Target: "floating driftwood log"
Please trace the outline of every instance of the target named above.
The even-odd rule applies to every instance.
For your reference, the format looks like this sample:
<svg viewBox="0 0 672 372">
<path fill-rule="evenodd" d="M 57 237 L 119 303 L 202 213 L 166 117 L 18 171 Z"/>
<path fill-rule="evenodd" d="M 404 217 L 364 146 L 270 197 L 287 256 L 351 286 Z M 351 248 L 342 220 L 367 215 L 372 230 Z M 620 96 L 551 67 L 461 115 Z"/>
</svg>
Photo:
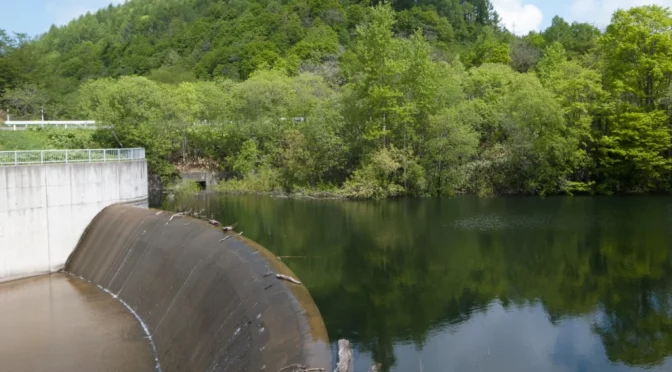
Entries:
<svg viewBox="0 0 672 372">
<path fill-rule="evenodd" d="M 237 224 L 236 222 L 235 224 L 234 224 L 230 226 L 226 226 L 222 227 L 222 230 L 225 232 L 233 231 Z"/>
<path fill-rule="evenodd" d="M 279 274 L 275 274 L 276 278 L 283 280 L 288 281 L 295 284 L 299 285 L 303 284 L 301 282 L 290 276 Z"/>
<path fill-rule="evenodd" d="M 347 339 L 342 339 L 338 341 L 338 361 L 337 366 L 334 372 L 353 372 L 352 365 L 352 349 L 351 344 Z"/>
<path fill-rule="evenodd" d="M 324 371 L 324 368 L 310 368 L 306 366 L 298 364 L 293 364 L 295 365 L 290 365 L 282 368 L 277 372 L 311 372 Z"/>
<path fill-rule="evenodd" d="M 342 339 L 338 341 L 338 362 L 336 368 L 333 372 L 354 372 L 354 360 L 352 354 L 352 346 L 350 342 L 346 339 Z M 372 365 L 368 372 L 380 372 L 381 368 L 381 364 L 377 363 Z"/>
</svg>

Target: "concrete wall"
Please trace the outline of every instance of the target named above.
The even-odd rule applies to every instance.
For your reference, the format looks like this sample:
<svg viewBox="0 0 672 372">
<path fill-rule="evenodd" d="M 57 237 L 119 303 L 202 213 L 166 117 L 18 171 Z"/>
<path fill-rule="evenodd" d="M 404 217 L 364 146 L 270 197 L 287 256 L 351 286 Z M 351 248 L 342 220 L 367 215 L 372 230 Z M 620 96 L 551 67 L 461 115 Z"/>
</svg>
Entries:
<svg viewBox="0 0 672 372">
<path fill-rule="evenodd" d="M 222 177 L 222 173 L 205 171 L 200 172 L 196 171 L 186 172 L 180 174 L 181 179 L 196 182 L 205 182 L 205 188 L 209 189 L 217 184 Z"/>
<path fill-rule="evenodd" d="M 243 371 L 295 372 L 305 370 L 297 367 L 330 369 L 331 356 L 325 327 L 319 312 L 305 287 L 278 279 L 274 273 L 297 277 L 286 266 L 265 249 L 238 235 L 232 235 L 224 241 L 225 233 L 204 221 L 183 217 L 172 217 L 172 213 L 134 207 L 115 205 L 107 208 L 96 217 L 87 229 L 65 267 L 66 272 L 96 284 L 127 305 L 143 324 L 154 348 L 159 370 L 163 372 L 190 371 L 194 372 Z"/>
<path fill-rule="evenodd" d="M 0 167 L 0 282 L 60 270 L 75 247 L 82 233 L 93 218 L 106 206 L 122 202 L 146 204 L 148 192 L 146 162 L 142 160 L 123 162 L 33 165 Z"/>
</svg>

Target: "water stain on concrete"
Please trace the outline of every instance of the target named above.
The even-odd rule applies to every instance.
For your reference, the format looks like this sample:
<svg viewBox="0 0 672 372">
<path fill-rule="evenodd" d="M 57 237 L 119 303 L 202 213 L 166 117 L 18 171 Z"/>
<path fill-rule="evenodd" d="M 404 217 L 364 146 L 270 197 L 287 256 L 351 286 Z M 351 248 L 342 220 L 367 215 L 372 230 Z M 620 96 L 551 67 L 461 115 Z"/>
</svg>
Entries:
<svg viewBox="0 0 672 372">
<path fill-rule="evenodd" d="M 94 285 L 63 274 L 52 274 L 0 284 L 0 371 L 11 371 L 57 372 L 66 371 L 126 371 L 132 372 L 154 371 L 155 365 L 151 347 L 141 326 L 132 314 L 118 301 Z"/>
</svg>

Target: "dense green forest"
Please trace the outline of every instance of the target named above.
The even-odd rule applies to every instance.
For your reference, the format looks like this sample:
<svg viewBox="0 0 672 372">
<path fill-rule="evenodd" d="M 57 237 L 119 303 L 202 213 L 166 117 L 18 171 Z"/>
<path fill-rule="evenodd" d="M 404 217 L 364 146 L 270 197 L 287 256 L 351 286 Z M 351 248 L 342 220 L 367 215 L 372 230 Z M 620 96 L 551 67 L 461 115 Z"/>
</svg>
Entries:
<svg viewBox="0 0 672 372">
<path fill-rule="evenodd" d="M 58 143 L 122 147 L 147 147 L 151 171 L 168 179 L 175 175 L 176 165 L 221 170 L 231 178 L 222 188 L 231 191 L 331 192 L 354 198 L 377 198 L 398 195 L 608 193 L 669 192 L 672 188 L 672 147 L 671 143 L 672 11 L 649 5 L 616 12 L 604 32 L 589 24 L 569 23 L 557 16 L 545 31 L 517 37 L 504 29 L 489 0 L 399 0 L 390 3 L 348 0 L 133 0 L 83 16 L 36 38 L 0 32 L 0 100 L 13 118 L 38 118 L 43 110 L 49 119 L 94 119 L 109 126 L 92 134 L 63 139 L 62 132 L 48 136 Z"/>
</svg>

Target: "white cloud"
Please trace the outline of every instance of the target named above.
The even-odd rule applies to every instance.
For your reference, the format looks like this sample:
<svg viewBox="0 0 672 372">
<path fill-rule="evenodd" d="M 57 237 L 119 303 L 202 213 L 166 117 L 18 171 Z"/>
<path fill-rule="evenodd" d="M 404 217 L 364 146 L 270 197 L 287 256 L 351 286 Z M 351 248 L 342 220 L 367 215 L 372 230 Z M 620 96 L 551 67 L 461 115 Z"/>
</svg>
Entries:
<svg viewBox="0 0 672 372">
<path fill-rule="evenodd" d="M 570 19 L 581 22 L 586 22 L 594 24 L 600 28 L 605 28 L 609 23 L 614 12 L 618 9 L 627 9 L 638 6 L 649 5 L 658 5 L 672 7 L 672 0 L 573 0 L 570 9 Z"/>
<path fill-rule="evenodd" d="M 94 12 L 111 4 L 117 5 L 125 1 L 123 0 L 63 0 L 56 2 L 48 3 L 46 6 L 47 12 L 51 19 L 51 23 L 59 26 L 64 25 L 76 18 L 89 12 Z"/>
<path fill-rule="evenodd" d="M 492 2 L 495 9 L 499 15 L 506 28 L 513 33 L 520 35 L 526 34 L 534 30 L 538 31 L 543 20 L 543 13 L 538 7 L 532 4 L 523 3 L 523 0 L 493 0 Z"/>
</svg>

